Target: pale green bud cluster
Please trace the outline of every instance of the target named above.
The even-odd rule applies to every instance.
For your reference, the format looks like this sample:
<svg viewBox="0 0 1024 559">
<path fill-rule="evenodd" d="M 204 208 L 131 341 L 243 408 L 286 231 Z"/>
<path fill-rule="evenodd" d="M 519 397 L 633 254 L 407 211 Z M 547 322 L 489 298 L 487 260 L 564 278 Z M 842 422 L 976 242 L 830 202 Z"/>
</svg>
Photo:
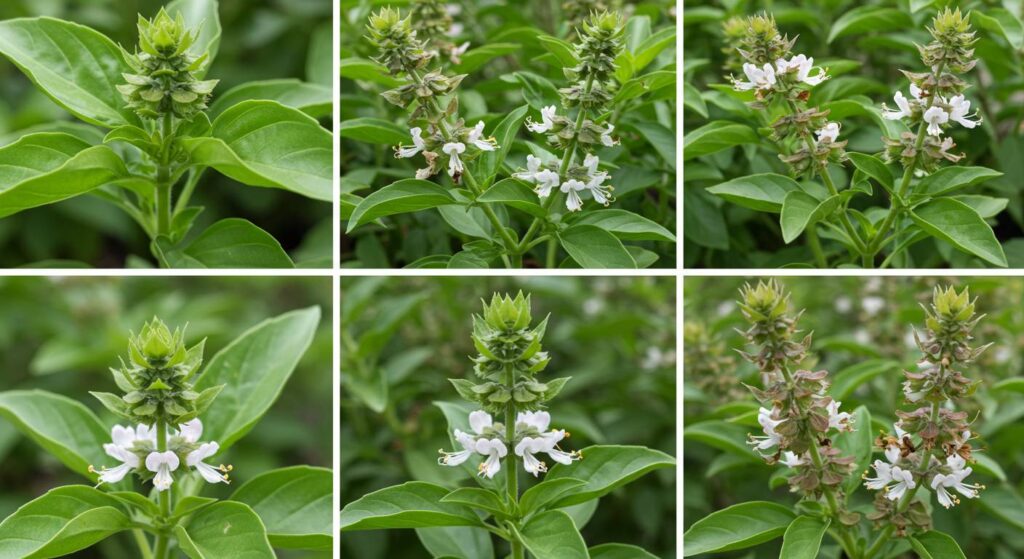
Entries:
<svg viewBox="0 0 1024 559">
<path fill-rule="evenodd" d="M 749 343 L 760 346 L 760 351 L 756 354 L 740 353 L 749 361 L 754 364 L 764 373 L 773 373 L 781 370 L 785 365 L 798 363 L 803 360 L 810 345 L 810 336 L 805 337 L 801 342 L 794 341 L 799 315 L 793 316 L 789 311 L 789 296 L 775 280 L 771 278 L 768 282 L 760 281 L 753 288 L 748 284 L 741 289 L 741 299 L 738 303 L 743 315 L 750 325 L 744 333 Z"/>
<path fill-rule="evenodd" d="M 123 397 L 108 393 L 91 393 L 112 412 L 133 422 L 152 426 L 157 420 L 164 420 L 169 424 L 176 425 L 185 423 L 197 417 L 206 410 L 223 387 L 219 386 L 207 389 L 200 393 L 194 391 L 191 380 L 202 364 L 204 342 L 199 343 L 187 349 L 184 344 L 184 331 L 176 328 L 172 333 L 162 321 L 155 317 L 146 323 L 138 335 L 130 334 L 127 365 L 122 359 L 121 368 L 111 370 L 115 383 L 124 393 Z"/>
<path fill-rule="evenodd" d="M 933 19 L 933 26 L 928 29 L 934 40 L 926 46 L 917 45 L 923 61 L 925 65 L 932 68 L 939 67 L 944 67 L 955 73 L 963 73 L 969 71 L 976 65 L 977 61 L 974 57 L 973 45 L 977 40 L 969 22 L 969 14 L 966 18 L 957 7 L 955 11 L 946 8 Z"/>
<path fill-rule="evenodd" d="M 372 59 L 381 64 L 393 75 L 409 72 L 422 67 L 428 63 L 431 57 L 430 53 L 425 50 L 425 42 L 417 38 L 417 31 L 411 26 L 411 15 L 403 18 L 398 10 L 386 7 L 370 16 L 367 27 L 369 34 L 367 38 L 378 49 L 379 54 Z"/>
<path fill-rule="evenodd" d="M 546 329 L 547 318 L 532 328 L 530 297 L 520 293 L 515 297 L 494 295 L 490 304 L 484 303 L 483 315 L 474 315 L 473 342 L 479 354 L 473 359 L 475 373 L 484 382 L 476 383 L 462 379 L 451 379 L 460 396 L 492 412 L 501 411 L 510 401 L 515 403 L 518 410 L 530 410 L 542 408 L 544 403 L 556 396 L 569 378 L 560 378 L 544 383 L 536 380 L 535 375 L 543 370 L 550 361 L 548 354 L 542 350 L 542 340 Z"/>
<path fill-rule="evenodd" d="M 766 64 L 775 64 L 777 60 L 789 57 L 796 39 L 780 34 L 773 15 L 763 14 L 749 17 L 740 21 L 730 21 L 727 33 L 733 36 L 738 43 L 737 50 L 746 62 L 759 66 Z"/>
<path fill-rule="evenodd" d="M 580 25 L 585 21 L 587 17 L 594 13 L 611 12 L 621 10 L 622 6 L 622 0 L 565 0 L 562 4 L 562 13 L 563 17 L 572 27 L 576 27 Z"/>
<path fill-rule="evenodd" d="M 162 9 L 152 21 L 140 16 L 138 23 L 139 39 L 138 50 L 135 54 L 125 53 L 125 58 L 135 73 L 123 74 L 126 83 L 117 86 L 129 107 L 142 117 L 155 119 L 170 114 L 182 120 L 190 120 L 198 113 L 207 109 L 211 94 L 219 80 L 199 80 L 194 73 L 202 70 L 208 55 L 194 56 L 188 52 L 198 36 L 187 28 L 181 14 L 173 19 Z"/>
<path fill-rule="evenodd" d="M 619 12 L 592 13 L 577 31 L 579 41 L 575 46 L 576 55 L 579 62 L 575 67 L 565 69 L 566 77 L 575 82 L 572 86 L 560 89 L 563 104 L 567 107 L 579 106 L 587 110 L 600 112 L 611 100 L 614 94 L 614 85 L 613 80 L 616 67 L 615 60 L 622 51 L 624 33 L 623 20 Z"/>
</svg>

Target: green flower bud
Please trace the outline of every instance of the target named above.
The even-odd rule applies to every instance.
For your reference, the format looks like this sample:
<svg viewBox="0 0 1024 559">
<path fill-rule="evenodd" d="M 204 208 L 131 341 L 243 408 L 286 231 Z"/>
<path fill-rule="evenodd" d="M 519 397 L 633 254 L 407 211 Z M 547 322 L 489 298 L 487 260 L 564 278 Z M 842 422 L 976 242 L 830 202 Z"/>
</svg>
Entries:
<svg viewBox="0 0 1024 559">
<path fill-rule="evenodd" d="M 417 33 L 412 27 L 410 17 L 402 18 L 399 11 L 386 7 L 370 16 L 367 28 L 369 33 L 367 39 L 378 49 L 379 54 L 373 59 L 387 68 L 391 75 L 396 75 L 423 67 L 429 62 L 432 55 L 425 50 L 425 42 L 417 38 Z"/>
<path fill-rule="evenodd" d="M 181 424 L 194 419 L 207 408 L 223 386 L 218 386 L 198 393 L 193 390 L 190 380 L 201 365 L 204 346 L 202 342 L 186 350 L 184 343 L 184 331 L 180 329 L 170 330 L 158 317 L 145 324 L 138 335 L 131 334 L 129 338 L 128 364 L 122 361 L 120 369 L 111 369 L 116 384 L 125 394 L 119 397 L 108 393 L 93 393 L 105 406 L 117 415 L 141 424 L 152 425 L 157 419 L 164 419 L 170 424 Z"/>
<path fill-rule="evenodd" d="M 774 64 L 779 58 L 788 58 L 796 39 L 790 39 L 786 36 L 780 35 L 773 15 L 763 14 L 750 17 L 745 20 L 745 32 L 739 40 L 737 50 L 745 61 L 760 67 L 766 64 Z M 732 23 L 729 28 L 730 32 L 738 34 L 739 23 Z"/>
<path fill-rule="evenodd" d="M 963 15 L 958 8 L 954 11 L 946 8 L 933 19 L 933 26 L 928 29 L 934 40 L 926 46 L 918 46 L 924 65 L 932 68 L 943 67 L 955 73 L 966 72 L 973 68 L 977 62 L 974 58 L 974 50 L 971 46 L 978 40 L 972 30 L 968 18 Z"/>
<path fill-rule="evenodd" d="M 566 76 L 577 83 L 560 91 L 564 103 L 567 107 L 580 106 L 589 110 L 599 109 L 611 101 L 613 94 L 609 89 L 608 82 L 612 79 L 616 69 L 615 60 L 622 51 L 622 41 L 624 34 L 623 20 L 619 12 L 605 12 L 591 14 L 577 31 L 579 41 L 575 46 L 578 65 L 565 71 Z"/>
<path fill-rule="evenodd" d="M 737 303 L 750 326 L 744 333 L 749 343 L 761 346 L 759 352 L 755 354 L 740 353 L 749 361 L 755 364 L 763 373 L 775 373 L 789 364 L 796 364 L 803 360 L 811 342 L 809 334 L 800 342 L 792 341 L 798 331 L 796 326 L 800 315 L 793 316 L 789 312 L 789 296 L 774 279 L 765 282 L 760 280 L 754 288 L 747 284 L 741 289 L 741 300 Z"/>
<path fill-rule="evenodd" d="M 135 73 L 122 74 L 127 83 L 116 86 L 130 108 L 144 118 L 160 118 L 168 114 L 183 120 L 191 120 L 197 113 L 207 109 L 211 94 L 219 80 L 198 80 L 193 73 L 202 69 L 206 60 L 206 54 L 197 58 L 187 51 L 195 43 L 196 35 L 188 30 L 181 15 L 173 19 L 162 9 L 152 21 L 139 17 L 138 25 L 139 37 L 138 51 L 134 54 L 125 53 L 125 58 Z"/>
</svg>

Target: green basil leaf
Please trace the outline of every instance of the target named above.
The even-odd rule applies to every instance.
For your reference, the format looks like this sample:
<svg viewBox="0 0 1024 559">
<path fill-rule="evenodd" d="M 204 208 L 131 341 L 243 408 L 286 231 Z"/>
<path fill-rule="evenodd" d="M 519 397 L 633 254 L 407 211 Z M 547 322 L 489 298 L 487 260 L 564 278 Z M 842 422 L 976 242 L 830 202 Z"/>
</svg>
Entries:
<svg viewBox="0 0 1024 559">
<path fill-rule="evenodd" d="M 227 218 L 214 223 L 186 246 L 176 249 L 164 238 L 157 239 L 157 248 L 167 265 L 173 267 L 200 268 L 294 268 L 294 264 L 277 240 L 268 233 L 245 219 L 237 218 Z"/>
<path fill-rule="evenodd" d="M 742 549 L 772 540 L 782 535 L 796 516 L 789 508 L 775 503 L 759 501 L 754 501 L 734 505 L 710 514 L 694 523 L 683 535 L 684 558 L 704 553 L 721 552 Z"/>
<path fill-rule="evenodd" d="M 1007 267 L 1007 262 L 1003 250 L 990 226 L 969 206 L 959 201 L 948 198 L 937 198 L 912 210 L 911 216 L 915 223 L 928 233 L 951 244 L 960 250 L 976 256 L 996 266 Z"/>
<path fill-rule="evenodd" d="M 482 528 L 462 526 L 447 526 L 445 527 L 421 528 L 416 529 L 416 533 L 420 541 L 433 557 L 449 559 L 491 559 L 495 557 L 491 534 Z"/>
<path fill-rule="evenodd" d="M 744 426 L 717 420 L 707 420 L 685 426 L 684 431 L 684 440 L 694 440 L 747 459 L 753 454 L 750 448 L 746 443 L 748 434 L 750 430 Z"/>
<path fill-rule="evenodd" d="M 64 556 L 89 547 L 106 538 L 131 526 L 131 520 L 124 514 L 119 500 L 92 487 L 77 485 L 56 488 L 24 505 L 0 524 L 0 550 L 4 557 L 16 557 L 26 559 L 40 559 Z"/>
<path fill-rule="evenodd" d="M 201 509 L 218 502 L 215 498 L 204 497 L 192 495 L 188 495 L 180 500 L 174 508 L 171 514 L 172 518 L 180 518 L 192 514 Z M 148 502 L 153 503 L 148 499 L 144 499 Z"/>
<path fill-rule="evenodd" d="M 631 127 L 636 129 L 640 134 L 661 157 L 664 162 L 673 170 L 676 168 L 676 137 L 674 133 L 666 127 L 656 122 L 640 121 L 631 123 Z"/>
<path fill-rule="evenodd" d="M 333 540 L 332 513 L 333 479 L 331 470 L 306 466 L 296 466 L 269 471 L 252 478 L 235 491 L 230 500 L 248 504 L 264 523 L 270 543 L 279 548 L 330 549 Z"/>
<path fill-rule="evenodd" d="M 580 479 L 586 481 L 585 485 L 568 491 L 555 501 L 555 507 L 564 507 L 599 498 L 612 491 L 656 469 L 675 467 L 675 459 L 661 451 L 637 446 L 598 445 L 582 449 L 583 459 L 568 466 L 557 464 L 547 474 L 546 481 L 564 478 Z"/>
<path fill-rule="evenodd" d="M 88 472 L 90 464 L 98 468 L 110 460 L 103 451 L 102 444 L 110 442 L 110 434 L 94 413 L 79 402 L 60 395 L 38 390 L 34 391 L 14 391 L 0 392 L 0 413 L 24 434 L 28 436 L 72 470 L 95 481 L 96 476 Z"/>
<path fill-rule="evenodd" d="M 275 555 L 269 543 L 263 523 L 254 511 L 245 504 L 229 501 L 222 501 L 203 509 L 191 517 L 187 525 L 179 525 L 174 529 L 182 552 L 192 559 L 219 559 L 225 557 L 243 557 L 254 559 L 275 559 Z"/>
<path fill-rule="evenodd" d="M 197 57 L 207 55 L 207 59 L 202 69 L 194 73 L 202 80 L 218 53 L 222 32 L 219 16 L 217 0 L 174 0 L 165 6 L 167 11 L 173 18 L 180 13 L 185 21 L 186 26 L 194 33 L 198 31 L 196 39 L 188 51 L 191 55 Z"/>
<path fill-rule="evenodd" d="M 870 155 L 853 152 L 849 152 L 847 155 L 856 168 L 875 180 L 890 192 L 894 191 L 894 179 L 892 171 L 878 158 Z"/>
<path fill-rule="evenodd" d="M 740 177 L 712 187 L 707 188 L 707 192 L 744 207 L 758 211 L 777 213 L 781 212 L 785 198 L 790 192 L 801 191 L 799 184 L 791 178 L 776 174 L 766 173 Z"/>
<path fill-rule="evenodd" d="M 346 120 L 340 123 L 338 130 L 340 136 L 368 143 L 390 145 L 410 144 L 412 140 L 409 130 L 388 120 L 376 118 L 363 117 Z"/>
<path fill-rule="evenodd" d="M 825 219 L 840 205 L 841 198 L 838 194 L 821 201 L 802 191 L 792 191 L 785 196 L 780 214 L 780 222 L 784 243 L 790 243 L 802 234 L 807 227 L 811 227 L 816 223 Z"/>
<path fill-rule="evenodd" d="M 833 375 L 829 393 L 832 398 L 838 400 L 846 399 L 861 385 L 884 373 L 895 370 L 900 369 L 901 365 L 898 361 L 883 359 L 869 359 L 844 368 Z"/>
<path fill-rule="evenodd" d="M 184 139 L 180 142 L 190 154 L 192 164 L 211 167 L 231 178 L 247 185 L 285 189 L 318 200 L 330 201 L 333 197 L 333 142 L 331 134 L 314 119 L 298 110 L 273 101 L 251 99 L 232 106 L 219 115 L 212 124 L 212 137 Z"/>
<path fill-rule="evenodd" d="M 442 498 L 442 502 L 459 504 L 491 513 L 500 516 L 508 516 L 508 511 L 504 503 L 494 492 L 479 488 L 459 488 L 446 495 Z"/>
<path fill-rule="evenodd" d="M 230 107 L 247 100 L 270 100 L 301 111 L 314 118 L 323 118 L 331 115 L 333 106 L 333 93 L 331 88 L 294 79 L 277 79 L 250 82 L 237 86 L 217 97 L 208 112 L 209 118 L 215 118 Z"/>
<path fill-rule="evenodd" d="M 129 109 L 115 85 L 124 82 L 122 74 L 132 72 L 117 45 L 104 35 L 88 27 L 66 21 L 46 17 L 11 19 L 0 22 L 0 52 L 23 71 L 36 86 L 63 108 L 82 120 L 103 127 L 111 128 L 125 124 L 139 125 L 141 120 Z"/>
<path fill-rule="evenodd" d="M 203 416 L 204 434 L 208 439 L 218 441 L 222 452 L 247 433 L 266 412 L 275 401 L 303 355 L 311 343 L 320 320 L 320 308 L 315 306 L 286 313 L 264 321 L 245 332 L 213 357 L 195 384 L 196 393 L 220 385 L 226 385 L 217 397 L 217 405 L 209 408 Z"/>
<path fill-rule="evenodd" d="M 548 35 L 541 35 L 536 38 L 544 48 L 554 55 L 563 68 L 571 68 L 576 66 L 578 62 L 573 45 L 561 39 Z"/>
<path fill-rule="evenodd" d="M 998 382 L 992 386 L 990 390 L 993 392 L 1007 391 L 1020 393 L 1024 394 L 1024 378 L 1010 378 Z"/>
<path fill-rule="evenodd" d="M 758 134 L 748 126 L 726 121 L 715 121 L 685 134 L 683 144 L 683 161 L 714 153 L 743 144 L 756 144 L 760 142 Z"/>
<path fill-rule="evenodd" d="M 382 217 L 403 213 L 407 213 L 456 203 L 454 196 L 445 188 L 435 183 L 419 179 L 404 179 L 395 182 L 372 193 L 360 202 L 352 212 L 346 232 L 350 232 L 361 225 Z"/>
<path fill-rule="evenodd" d="M 1014 50 L 1020 51 L 1024 46 L 1024 25 L 1014 14 L 1003 8 L 987 7 L 983 9 L 976 9 L 971 11 L 972 19 L 978 26 L 1001 36 L 1007 41 Z"/>
<path fill-rule="evenodd" d="M 586 481 L 570 477 L 564 477 L 555 479 L 547 479 L 523 492 L 519 501 L 519 508 L 522 515 L 527 515 L 544 509 L 550 503 L 562 496 L 569 491 L 586 485 Z"/>
<path fill-rule="evenodd" d="M 327 87 L 332 88 L 335 81 L 333 77 L 334 69 L 337 62 L 337 57 L 334 53 L 335 38 L 333 25 L 331 21 L 324 21 L 313 29 L 306 57 L 305 72 L 307 81 Z"/>
<path fill-rule="evenodd" d="M 492 133 L 498 144 L 497 150 L 487 152 L 482 152 L 477 174 L 483 181 L 480 188 L 485 189 L 493 183 L 512 146 L 529 109 L 529 105 L 524 105 L 509 113 L 497 126 Z"/>
<path fill-rule="evenodd" d="M 1020 530 L 1024 530 L 1024 498 L 1010 485 L 1003 484 L 988 487 L 985 491 L 983 497 L 972 502 L 996 518 Z"/>
<path fill-rule="evenodd" d="M 971 167 L 953 166 L 943 168 L 923 178 L 915 187 L 915 193 L 926 196 L 937 196 L 974 185 L 1002 175 L 1002 173 L 985 167 Z"/>
<path fill-rule="evenodd" d="M 480 526 L 481 522 L 476 513 L 464 505 L 441 501 L 450 491 L 440 486 L 424 482 L 407 482 L 407 483 L 386 488 L 368 494 L 346 505 L 341 512 L 340 519 L 341 531 L 376 529 L 417 528 L 440 526 Z"/>
<path fill-rule="evenodd" d="M 572 518 L 563 511 L 556 510 L 545 512 L 531 519 L 521 530 L 519 535 L 524 546 L 531 556 L 537 559 L 589 559 L 588 552 L 584 541 Z"/>
<path fill-rule="evenodd" d="M 965 555 L 955 540 L 947 534 L 933 530 L 927 532 L 911 536 L 909 537 L 911 545 L 921 559 L 966 559 Z"/>
<path fill-rule="evenodd" d="M 500 203 L 512 208 L 522 211 L 534 217 L 544 218 L 547 213 L 538 202 L 538 198 L 534 190 L 525 184 L 514 178 L 506 178 L 496 183 L 485 191 L 477 200 L 486 203 Z"/>
<path fill-rule="evenodd" d="M 667 229 L 651 220 L 629 211 L 618 209 L 604 209 L 584 213 L 581 218 L 575 221 L 573 225 L 593 225 L 611 233 L 620 239 L 631 240 L 641 240 L 675 242 L 675 235 Z"/>
<path fill-rule="evenodd" d="M 631 49 L 634 54 L 633 65 L 635 71 L 639 72 L 656 59 L 661 52 L 671 46 L 674 46 L 676 41 L 676 30 L 675 26 L 668 26 L 659 30 L 648 37 L 635 49 Z"/>
<path fill-rule="evenodd" d="M 116 180 L 127 178 L 128 172 L 119 156 L 106 146 L 91 146 L 82 140 L 64 133 L 38 133 L 27 135 L 15 142 L 0 149 L 0 217 L 5 217 L 27 209 L 53 203 L 85 193 Z"/>
<path fill-rule="evenodd" d="M 793 520 L 783 535 L 783 543 L 779 557 L 786 559 L 817 559 L 822 539 L 830 523 L 829 519 L 802 515 Z"/>
<path fill-rule="evenodd" d="M 513 53 L 521 49 L 522 45 L 515 43 L 490 43 L 469 50 L 461 55 L 461 59 L 460 63 L 452 66 L 452 71 L 458 74 L 467 74 L 471 73 L 493 59 Z"/>
<path fill-rule="evenodd" d="M 898 9 L 873 6 L 861 6 L 846 12 L 833 23 L 827 39 L 828 44 L 836 39 L 845 36 L 866 33 L 906 29 L 915 26 L 909 15 Z"/>
<path fill-rule="evenodd" d="M 656 556 L 637 546 L 617 543 L 609 543 L 592 547 L 588 549 L 590 559 L 657 559 Z"/>
<path fill-rule="evenodd" d="M 558 234 L 559 240 L 572 259 L 581 266 L 585 268 L 637 268 L 636 263 L 619 239 L 610 233 L 596 226 L 583 224 L 572 226 Z"/>
<path fill-rule="evenodd" d="M 688 109 L 696 113 L 703 118 L 708 118 L 708 108 L 698 89 L 689 83 L 684 83 L 683 96 L 683 102 L 684 108 Z"/>
<path fill-rule="evenodd" d="M 387 69 L 375 62 L 370 60 L 359 58 L 352 57 L 348 58 L 343 58 L 340 62 L 340 77 L 353 80 L 373 82 L 391 88 L 399 86 L 403 82 L 389 75 Z"/>
<path fill-rule="evenodd" d="M 951 197 L 969 206 L 984 219 L 993 218 L 1006 209 L 1009 202 L 1009 198 L 1001 198 L 979 195 L 959 195 Z"/>
</svg>

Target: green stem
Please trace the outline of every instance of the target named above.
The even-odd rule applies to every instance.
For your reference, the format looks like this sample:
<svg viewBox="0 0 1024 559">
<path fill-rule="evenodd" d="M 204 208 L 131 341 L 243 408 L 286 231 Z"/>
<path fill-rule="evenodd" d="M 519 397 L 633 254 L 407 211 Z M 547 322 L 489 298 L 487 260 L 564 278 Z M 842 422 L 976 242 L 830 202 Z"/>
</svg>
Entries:
<svg viewBox="0 0 1024 559">
<path fill-rule="evenodd" d="M 556 264 L 558 245 L 557 239 L 553 236 L 548 240 L 545 264 L 548 269 L 554 268 Z"/>
<path fill-rule="evenodd" d="M 517 464 L 512 449 L 515 443 L 515 432 L 516 412 L 514 400 L 510 400 L 505 407 L 505 438 L 509 448 L 506 461 L 506 489 L 507 497 L 510 508 L 518 519 L 518 479 Z M 514 537 L 510 539 L 512 559 L 523 559 L 524 551 L 521 543 L 518 538 Z M 506 385 L 511 392 L 515 385 L 515 370 L 513 365 L 510 363 L 505 365 Z"/>
<path fill-rule="evenodd" d="M 157 535 L 154 555 L 155 559 L 168 559 L 169 541 L 169 535 L 165 527 Z M 156 423 L 157 451 L 162 452 L 167 451 L 167 427 L 165 419 L 159 418 Z M 162 517 L 166 519 L 171 515 L 171 487 L 166 490 L 158 492 L 158 499 Z"/>
<path fill-rule="evenodd" d="M 918 483 L 906 493 L 900 502 L 897 506 L 897 514 L 902 514 L 907 508 L 913 500 L 918 490 L 924 483 L 924 474 L 927 469 L 933 450 L 923 451 L 921 460 L 918 467 Z M 894 524 L 889 523 L 882 531 L 864 553 L 863 559 L 870 559 L 891 541 L 890 536 L 894 528 Z M 938 413 L 939 409 L 936 403 L 932 401 L 931 408 L 931 422 L 936 424 L 938 417 Z"/>
<path fill-rule="evenodd" d="M 827 260 L 823 252 L 814 224 L 813 224 L 805 230 L 808 245 L 814 255 L 816 261 L 819 268 L 827 268 L 828 266 Z"/>
<path fill-rule="evenodd" d="M 166 235 L 170 234 L 171 214 L 172 209 L 171 202 L 171 192 L 172 186 L 171 181 L 170 154 L 172 145 L 173 123 L 173 117 L 171 113 L 166 113 L 161 120 L 161 140 L 162 144 L 160 161 L 158 163 L 156 192 L 157 235 Z"/>
<path fill-rule="evenodd" d="M 132 530 L 132 535 L 139 550 L 140 556 L 143 559 L 153 559 L 153 553 L 148 540 L 144 531 L 137 528 Z"/>
</svg>

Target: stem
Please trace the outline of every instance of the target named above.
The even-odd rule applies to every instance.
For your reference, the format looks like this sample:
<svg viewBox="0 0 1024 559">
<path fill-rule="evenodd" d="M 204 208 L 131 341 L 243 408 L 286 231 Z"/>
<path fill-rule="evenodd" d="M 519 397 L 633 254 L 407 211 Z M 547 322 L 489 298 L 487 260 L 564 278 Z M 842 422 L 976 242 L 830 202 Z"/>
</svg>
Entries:
<svg viewBox="0 0 1024 559">
<path fill-rule="evenodd" d="M 171 202 L 171 180 L 170 159 L 171 137 L 173 130 L 173 118 L 170 112 L 165 114 L 161 122 L 161 139 L 162 143 L 161 158 L 158 163 L 156 193 L 157 235 L 166 235 L 170 234 L 171 214 L 172 209 Z"/>
<path fill-rule="evenodd" d="M 506 463 L 506 486 L 507 498 L 511 509 L 518 518 L 518 480 L 516 464 L 513 452 L 508 452 Z M 505 435 L 506 441 L 510 448 L 514 445 L 516 413 L 514 400 L 510 399 L 505 408 Z M 523 559 L 524 551 L 521 543 L 517 537 L 510 538 L 512 559 Z M 509 390 L 513 390 L 515 383 L 515 368 L 509 363 L 505 365 L 506 385 Z"/>
<path fill-rule="evenodd" d="M 827 268 L 828 266 L 827 260 L 822 250 L 821 244 L 813 224 L 805 230 L 808 245 L 815 257 L 815 259 L 819 268 Z"/>
<path fill-rule="evenodd" d="M 143 530 L 137 528 L 132 530 L 133 537 L 139 549 L 140 557 L 143 559 L 153 559 L 153 553 L 148 540 Z"/>
<path fill-rule="evenodd" d="M 556 265 L 557 254 L 558 244 L 556 238 L 552 236 L 548 241 L 546 257 L 545 264 L 546 268 L 554 268 Z"/>
<path fill-rule="evenodd" d="M 155 559 L 168 559 L 169 537 L 166 527 L 161 530 L 156 539 L 155 550 L 154 555 Z M 166 420 L 161 417 L 156 421 L 157 451 L 162 452 L 167 451 L 167 431 Z M 171 510 L 171 490 L 173 489 L 169 488 L 165 491 L 158 491 L 158 497 L 161 514 L 165 519 L 170 516 Z"/>
<path fill-rule="evenodd" d="M 924 474 L 926 470 L 933 451 L 929 450 L 922 453 L 922 458 L 918 467 L 918 483 L 905 494 L 903 498 L 897 506 L 897 514 L 902 514 L 910 504 L 918 490 L 924 482 Z M 872 544 L 864 553 L 863 559 L 870 559 L 891 541 L 889 537 L 895 526 L 890 524 L 885 527 Z M 933 423 L 937 422 L 939 408 L 935 402 L 931 402 L 931 420 Z"/>
</svg>

